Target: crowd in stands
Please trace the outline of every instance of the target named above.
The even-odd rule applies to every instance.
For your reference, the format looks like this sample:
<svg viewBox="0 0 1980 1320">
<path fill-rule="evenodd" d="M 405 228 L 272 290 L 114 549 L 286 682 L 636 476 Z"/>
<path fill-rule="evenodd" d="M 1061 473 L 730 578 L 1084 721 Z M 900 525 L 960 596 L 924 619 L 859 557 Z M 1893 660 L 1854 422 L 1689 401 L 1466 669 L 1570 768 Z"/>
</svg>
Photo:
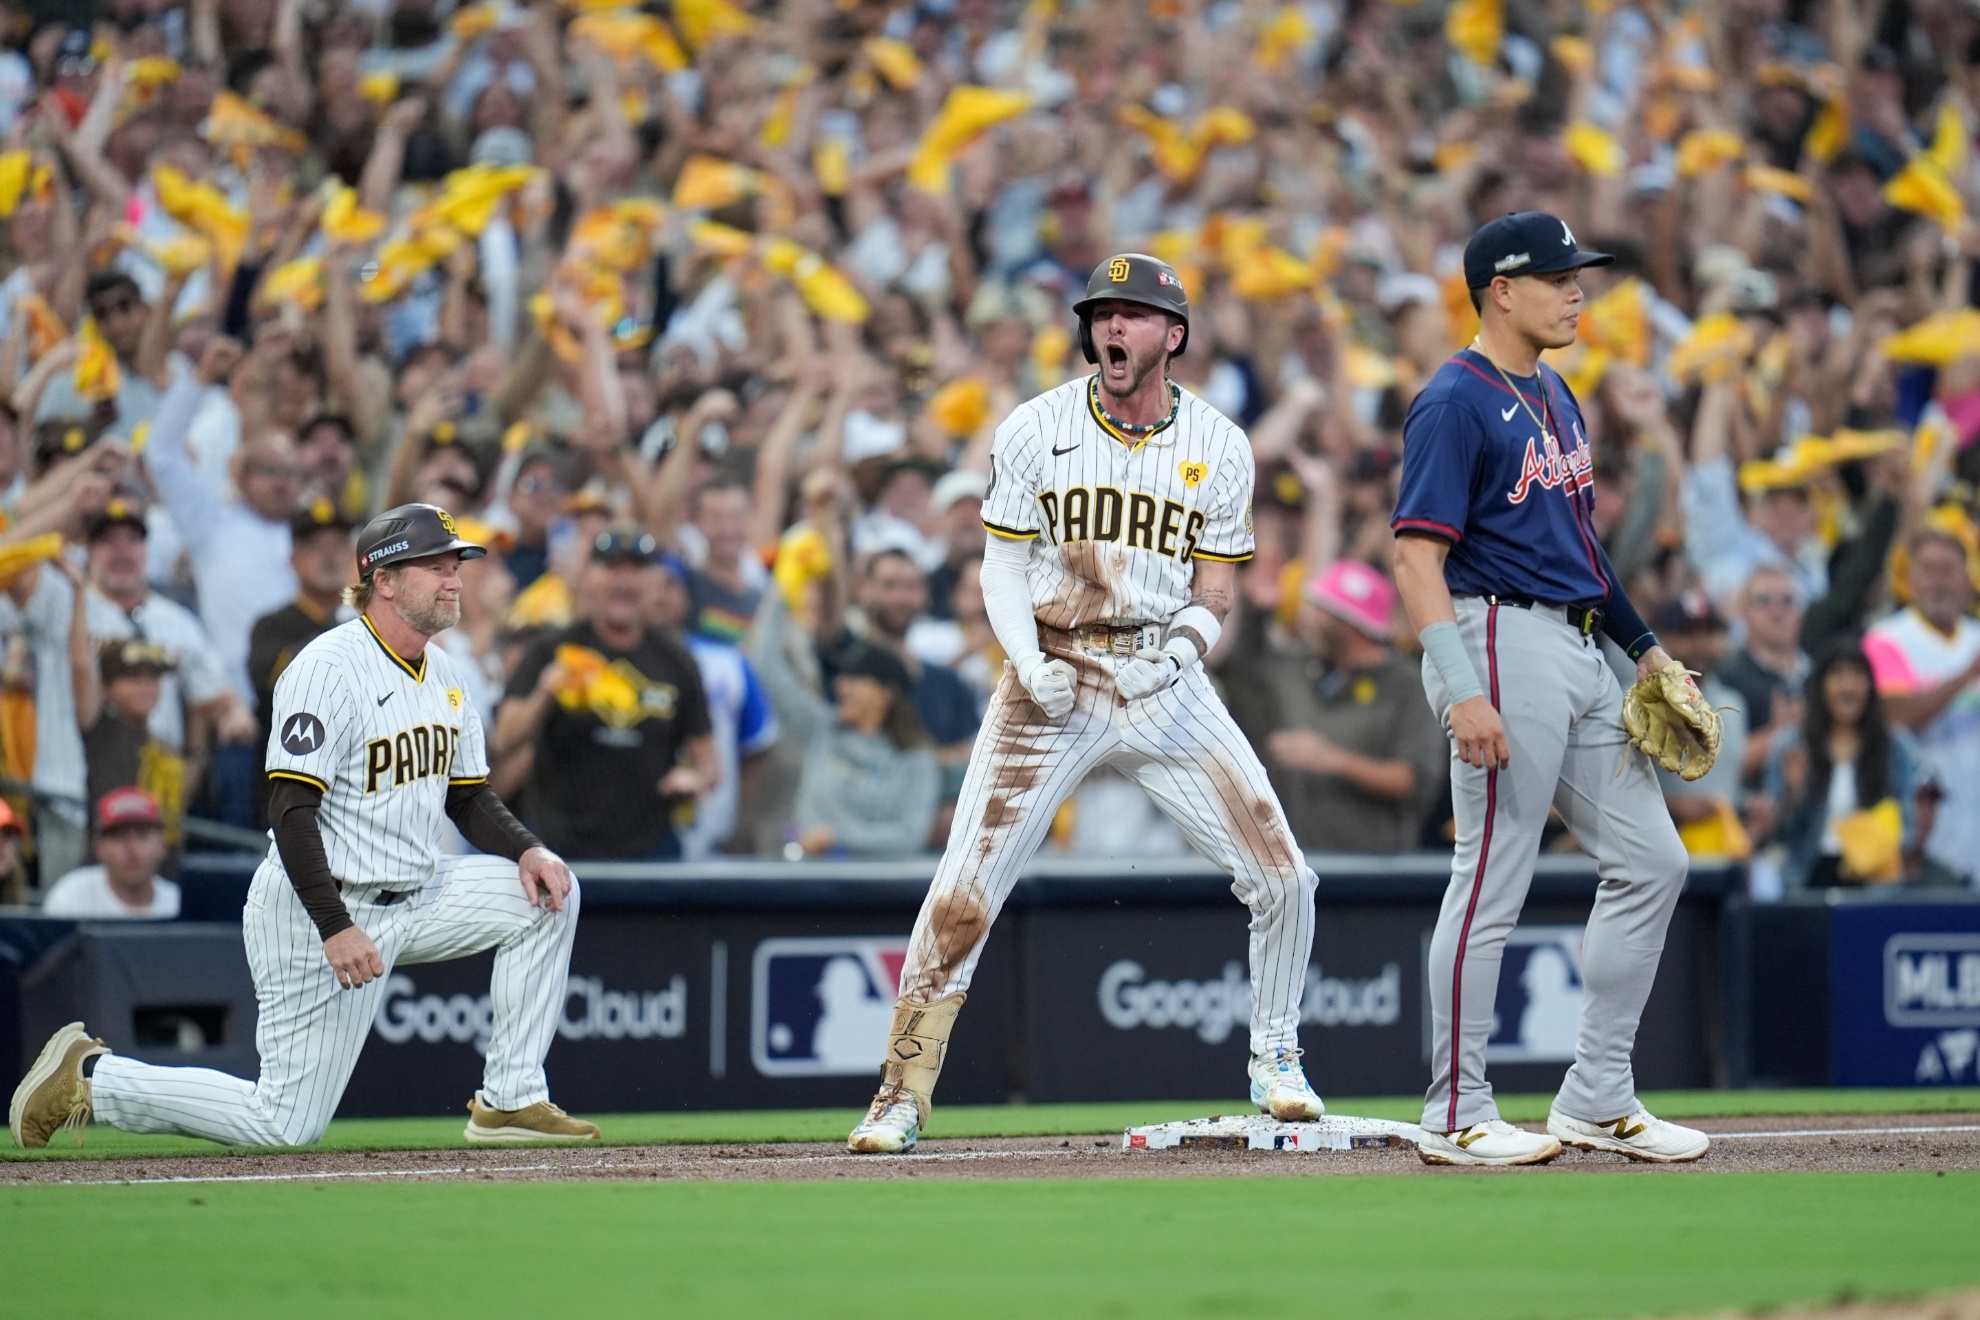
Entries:
<svg viewBox="0 0 1980 1320">
<path fill-rule="evenodd" d="M 1402 420 L 1415 391 L 1477 328 L 1458 259 L 1476 225 L 1511 210 L 1549 210 L 1616 264 L 1584 272 L 1579 342 L 1549 356 L 1588 417 L 1601 536 L 1643 614 L 1726 714 L 1725 753 L 1712 775 L 1666 789 L 1691 851 L 1748 860 L 1760 896 L 1835 885 L 1980 883 L 1980 324 L 1974 268 L 1980 249 L 1980 8 L 1963 0 L 1416 0 L 109 0 L 60 8 L 0 3 L 0 769 L 0 900 L 165 916 L 192 819 L 257 830 L 270 693 L 296 651 L 345 617 L 353 529 L 402 501 L 435 503 L 490 554 L 466 565 L 462 624 L 438 640 L 471 671 L 497 788 L 547 844 L 574 859 L 899 858 L 940 850 L 981 714 L 1003 667 L 978 582 L 991 437 L 1014 406 L 1085 371 L 1068 307 L 1107 254 L 1146 250 L 1179 271 L 1193 315 L 1176 379 L 1247 428 L 1256 457 L 1255 552 L 1212 669 L 1310 851 L 1448 848 L 1448 752 L 1388 573 Z M 1134 785 L 1099 776 L 1061 809 L 1048 848 L 1110 858 L 1186 851 Z"/>
</svg>

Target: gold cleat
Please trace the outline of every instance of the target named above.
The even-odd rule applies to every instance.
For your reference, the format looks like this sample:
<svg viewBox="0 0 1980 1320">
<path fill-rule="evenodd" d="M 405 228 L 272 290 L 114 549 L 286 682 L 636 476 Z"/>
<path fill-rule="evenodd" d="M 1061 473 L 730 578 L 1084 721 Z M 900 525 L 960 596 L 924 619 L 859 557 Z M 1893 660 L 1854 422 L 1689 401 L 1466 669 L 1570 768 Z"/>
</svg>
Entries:
<svg viewBox="0 0 1980 1320">
<path fill-rule="evenodd" d="M 600 1130 L 595 1124 L 569 1116 L 559 1106 L 545 1100 L 516 1111 L 501 1111 L 483 1105 L 478 1094 L 467 1104 L 471 1117 L 464 1134 L 469 1141 L 497 1143 L 519 1143 L 565 1141 L 596 1141 L 600 1139 Z"/>
<path fill-rule="evenodd" d="M 80 1021 L 64 1026 L 48 1041 L 14 1093 L 10 1107 L 10 1129 L 15 1143 L 22 1148 L 45 1148 L 54 1132 L 66 1128 L 74 1130 L 78 1147 L 83 1143 L 82 1130 L 92 1116 L 91 1083 L 81 1070 L 86 1059 L 111 1053 L 102 1040 L 89 1036 Z"/>
</svg>

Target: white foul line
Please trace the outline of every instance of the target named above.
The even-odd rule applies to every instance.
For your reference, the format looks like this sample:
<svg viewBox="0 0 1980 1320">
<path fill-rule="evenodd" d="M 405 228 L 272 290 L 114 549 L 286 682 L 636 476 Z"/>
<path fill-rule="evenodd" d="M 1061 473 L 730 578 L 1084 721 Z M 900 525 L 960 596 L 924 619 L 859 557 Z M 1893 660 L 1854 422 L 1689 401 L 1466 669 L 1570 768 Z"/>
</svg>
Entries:
<svg viewBox="0 0 1980 1320">
<path fill-rule="evenodd" d="M 69 1179 L 58 1185 L 125 1186 L 320 1181 L 372 1178 L 381 1179 L 443 1175 L 498 1175 L 558 1171 L 572 1174 L 656 1168 L 651 1162 L 620 1160 L 566 1165 L 546 1164 L 374 1169 L 268 1174 L 241 1174 L 120 1179 Z M 746 1167 L 785 1164 L 825 1163 L 854 1160 L 863 1165 L 892 1164 L 896 1165 L 993 1160 L 1056 1159 L 1096 1154 L 1084 1149 L 939 1152 L 897 1156 L 853 1156 L 842 1154 L 736 1157 L 716 1157 L 707 1163 Z M 1979 1124 L 1708 1133 L 1712 1140 L 1756 1140 L 1856 1136 L 1924 1135 L 1980 1132 Z"/>
<path fill-rule="evenodd" d="M 439 1175 L 488 1175 L 556 1171 L 575 1174 L 657 1168 L 647 1161 L 623 1160 L 562 1165 L 548 1164 L 371 1169 L 265 1174 L 187 1175 L 146 1178 L 65 1179 L 60 1185 L 123 1186 L 314 1181 L 372 1178 L 382 1179 Z M 744 1157 L 717 1157 L 708 1163 L 742 1167 L 857 1160 L 862 1164 L 916 1164 L 980 1160 L 1061 1158 L 1089 1153 L 1081 1150 L 938 1152 L 898 1156 L 852 1156 L 844 1154 Z"/>
</svg>

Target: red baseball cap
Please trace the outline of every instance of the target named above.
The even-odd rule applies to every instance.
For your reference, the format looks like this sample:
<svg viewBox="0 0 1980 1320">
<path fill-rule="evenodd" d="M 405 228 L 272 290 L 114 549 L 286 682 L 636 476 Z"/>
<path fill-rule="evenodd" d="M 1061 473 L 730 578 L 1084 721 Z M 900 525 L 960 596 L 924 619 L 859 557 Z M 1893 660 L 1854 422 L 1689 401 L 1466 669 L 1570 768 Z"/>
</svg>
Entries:
<svg viewBox="0 0 1980 1320">
<path fill-rule="evenodd" d="M 134 826 L 163 826 L 160 806 L 153 796 L 141 788 L 127 786 L 111 790 L 100 799 L 97 805 L 97 823 L 99 831 L 106 833 L 117 829 Z"/>
</svg>

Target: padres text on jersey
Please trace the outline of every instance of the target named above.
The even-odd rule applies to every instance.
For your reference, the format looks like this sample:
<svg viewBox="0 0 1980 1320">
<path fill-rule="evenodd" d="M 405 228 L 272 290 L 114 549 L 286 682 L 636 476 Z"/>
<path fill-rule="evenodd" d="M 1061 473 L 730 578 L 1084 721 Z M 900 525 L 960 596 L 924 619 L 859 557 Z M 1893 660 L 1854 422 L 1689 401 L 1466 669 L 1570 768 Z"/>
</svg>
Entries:
<svg viewBox="0 0 1980 1320">
<path fill-rule="evenodd" d="M 428 645 L 418 663 L 409 663 L 388 649 L 365 618 L 335 626 L 301 649 L 276 684 L 267 753 L 268 775 L 313 784 L 326 794 L 319 816 L 330 871 L 345 885 L 415 888 L 427 882 L 440 858 L 448 784 L 486 779 L 485 735 L 464 678 L 445 649 Z"/>
<path fill-rule="evenodd" d="M 1254 467 L 1250 447 L 1240 428 L 1195 395 L 1180 389 L 1175 423 L 1132 447 L 1110 434 L 1095 415 L 1084 376 L 1020 405 L 999 427 L 993 444 L 991 485 L 982 510 L 986 530 L 1005 539 L 1037 539 L 1041 545 L 1028 570 L 1032 601 L 1039 621 L 1058 628 L 1166 620 L 1189 603 L 1194 559 L 1242 562 L 1253 555 L 1251 502 Z"/>
</svg>

